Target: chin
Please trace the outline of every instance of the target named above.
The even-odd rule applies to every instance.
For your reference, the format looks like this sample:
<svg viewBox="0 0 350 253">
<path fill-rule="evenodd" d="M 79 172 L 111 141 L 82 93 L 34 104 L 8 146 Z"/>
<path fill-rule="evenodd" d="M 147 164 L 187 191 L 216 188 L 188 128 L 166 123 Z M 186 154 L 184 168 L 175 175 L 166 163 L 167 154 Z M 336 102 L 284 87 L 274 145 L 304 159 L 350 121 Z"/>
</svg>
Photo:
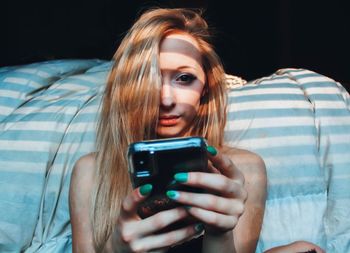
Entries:
<svg viewBox="0 0 350 253">
<path fill-rule="evenodd" d="M 171 138 L 188 136 L 190 129 L 189 131 L 189 126 L 186 124 L 177 124 L 179 125 L 171 126 L 167 126 L 169 127 L 163 126 L 158 126 L 157 131 L 157 136 L 160 138 Z"/>
<path fill-rule="evenodd" d="M 156 135 L 160 138 L 171 138 L 180 137 L 178 134 L 166 133 L 159 133 Z"/>
<path fill-rule="evenodd" d="M 178 129 L 163 128 L 162 129 L 158 129 L 157 132 L 157 136 L 161 138 L 169 138 L 180 137 L 181 135 L 181 131 L 177 130 Z"/>
</svg>

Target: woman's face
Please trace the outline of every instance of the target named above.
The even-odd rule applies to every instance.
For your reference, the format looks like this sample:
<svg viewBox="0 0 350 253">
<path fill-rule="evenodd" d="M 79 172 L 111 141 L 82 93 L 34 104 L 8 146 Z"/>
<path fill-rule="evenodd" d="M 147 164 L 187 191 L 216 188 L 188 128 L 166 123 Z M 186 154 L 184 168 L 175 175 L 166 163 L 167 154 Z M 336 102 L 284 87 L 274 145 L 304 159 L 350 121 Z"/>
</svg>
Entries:
<svg viewBox="0 0 350 253">
<path fill-rule="evenodd" d="M 199 109 L 200 101 L 201 97 L 204 93 L 204 89 L 206 76 L 203 68 L 200 50 L 197 43 L 194 38 L 187 34 L 178 32 L 169 34 L 165 37 L 160 45 L 160 66 L 162 77 L 162 84 L 159 113 L 159 122 L 157 128 L 157 135 L 164 138 L 185 136 L 189 134 L 189 128 L 197 114 Z"/>
</svg>

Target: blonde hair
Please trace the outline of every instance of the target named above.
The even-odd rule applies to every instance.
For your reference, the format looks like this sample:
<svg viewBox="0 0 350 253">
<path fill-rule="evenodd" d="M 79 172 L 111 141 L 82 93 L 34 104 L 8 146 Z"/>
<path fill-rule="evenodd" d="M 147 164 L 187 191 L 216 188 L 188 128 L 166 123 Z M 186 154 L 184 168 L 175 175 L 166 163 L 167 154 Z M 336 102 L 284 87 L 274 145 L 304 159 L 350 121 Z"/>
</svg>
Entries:
<svg viewBox="0 0 350 253">
<path fill-rule="evenodd" d="M 114 65 L 110 73 L 104 95 L 102 107 L 97 133 L 97 165 L 95 189 L 92 200 L 92 225 L 96 250 L 100 251 L 113 230 L 120 208 L 123 199 L 131 189 L 127 166 L 126 151 L 129 144 L 136 141 L 157 138 L 156 129 L 159 110 L 160 94 L 162 84 L 159 63 L 159 47 L 162 40 L 168 33 L 174 30 L 184 32 L 192 36 L 197 42 L 202 54 L 202 61 L 206 76 L 206 93 L 201 103 L 198 115 L 191 129 L 191 135 L 205 137 L 210 145 L 221 146 L 223 141 L 223 132 L 226 121 L 226 99 L 224 70 L 220 61 L 209 42 L 208 26 L 200 14 L 192 10 L 184 9 L 156 9 L 145 12 L 135 23 L 124 38 L 114 56 Z"/>
</svg>

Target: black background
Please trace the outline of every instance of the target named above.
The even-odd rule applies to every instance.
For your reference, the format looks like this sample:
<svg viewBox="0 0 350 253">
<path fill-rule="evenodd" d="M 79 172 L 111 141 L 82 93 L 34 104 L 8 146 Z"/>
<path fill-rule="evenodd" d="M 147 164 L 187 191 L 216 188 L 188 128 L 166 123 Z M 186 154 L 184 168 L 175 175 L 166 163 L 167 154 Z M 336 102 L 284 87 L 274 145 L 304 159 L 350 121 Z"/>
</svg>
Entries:
<svg viewBox="0 0 350 253">
<path fill-rule="evenodd" d="M 206 9 L 205 16 L 209 24 L 215 32 L 214 45 L 225 66 L 226 72 L 238 75 L 249 80 L 267 75 L 280 68 L 288 67 L 307 68 L 328 76 L 342 82 L 349 90 L 350 84 L 350 8 L 346 1 L 299 0 L 215 1 L 208 0 L 204 1 L 185 0 L 169 1 L 153 1 L 81 0 L 42 1 L 31 0 L 5 0 L 0 3 L 1 11 L 0 20 L 3 28 L 1 32 L 0 66 L 16 65 L 52 59 L 81 58 L 97 58 L 110 60 L 123 35 L 143 10 L 153 6 L 170 7 L 197 7 Z"/>
</svg>

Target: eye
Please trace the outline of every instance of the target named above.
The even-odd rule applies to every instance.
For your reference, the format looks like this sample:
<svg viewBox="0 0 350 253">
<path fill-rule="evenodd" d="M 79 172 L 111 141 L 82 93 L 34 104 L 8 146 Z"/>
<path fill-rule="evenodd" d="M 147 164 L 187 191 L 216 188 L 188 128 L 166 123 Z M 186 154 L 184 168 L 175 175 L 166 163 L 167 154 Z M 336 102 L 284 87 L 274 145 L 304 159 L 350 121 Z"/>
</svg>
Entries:
<svg viewBox="0 0 350 253">
<path fill-rule="evenodd" d="M 194 75 L 190 74 L 181 74 L 176 78 L 176 82 L 183 84 L 188 84 L 195 80 L 197 78 Z"/>
</svg>

